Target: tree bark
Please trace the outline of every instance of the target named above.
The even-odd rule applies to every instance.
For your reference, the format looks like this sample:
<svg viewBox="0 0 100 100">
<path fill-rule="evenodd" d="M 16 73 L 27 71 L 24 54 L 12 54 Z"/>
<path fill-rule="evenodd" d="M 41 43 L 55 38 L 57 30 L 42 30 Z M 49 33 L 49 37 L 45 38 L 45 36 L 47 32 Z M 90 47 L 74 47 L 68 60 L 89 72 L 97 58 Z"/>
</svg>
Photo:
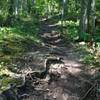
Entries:
<svg viewBox="0 0 100 100">
<path fill-rule="evenodd" d="M 15 11 L 15 15 L 18 16 L 19 14 L 19 0 L 16 0 Z"/>
<path fill-rule="evenodd" d="M 13 20 L 14 22 L 13 18 L 14 20 L 13 16 L 14 17 L 13 15 L 14 11 L 14 0 L 10 0 L 9 2 L 8 15 L 6 24 L 8 27 L 8 25 L 12 26 L 13 24 Z"/>
<path fill-rule="evenodd" d="M 87 18 L 87 12 L 88 0 L 82 0 L 81 3 L 81 12 L 80 19 L 80 23 L 79 27 L 80 25 L 79 34 L 79 38 L 82 39 L 82 35 L 85 33 L 86 33 L 88 21 Z"/>
<path fill-rule="evenodd" d="M 96 18 L 95 14 L 96 16 L 95 12 L 96 14 L 95 10 L 96 12 L 95 1 L 96 0 L 92 0 L 91 5 L 91 21 L 92 25 L 91 30 L 92 32 L 90 33 L 95 34 L 96 30 L 95 22 Z"/>
<path fill-rule="evenodd" d="M 93 35 L 95 32 L 95 17 L 96 19 L 95 14 L 95 0 L 82 0 L 81 3 L 81 10 L 80 23 L 79 35 L 79 39 L 83 39 L 85 37 L 83 37 L 85 33 L 89 34 L 90 37 L 89 38 L 93 39 Z"/>
</svg>

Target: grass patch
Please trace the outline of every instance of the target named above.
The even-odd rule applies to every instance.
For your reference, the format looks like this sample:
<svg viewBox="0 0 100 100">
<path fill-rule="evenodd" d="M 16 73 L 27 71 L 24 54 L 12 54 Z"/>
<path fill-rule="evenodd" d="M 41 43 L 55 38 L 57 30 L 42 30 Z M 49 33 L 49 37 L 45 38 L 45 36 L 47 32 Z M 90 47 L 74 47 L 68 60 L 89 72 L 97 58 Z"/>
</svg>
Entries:
<svg viewBox="0 0 100 100">
<path fill-rule="evenodd" d="M 20 21 L 16 22 L 14 26 L 12 27 L 1 27 L 0 30 L 0 63 L 4 62 L 5 63 L 3 64 L 8 63 L 6 64 L 11 63 L 12 57 L 20 55 L 30 50 L 33 45 L 34 47 L 34 43 L 36 45 L 40 43 L 42 41 L 38 34 L 39 28 L 39 23 L 37 19 L 35 17 L 34 19 L 30 18 L 22 18 L 24 19 L 20 19 Z"/>
</svg>

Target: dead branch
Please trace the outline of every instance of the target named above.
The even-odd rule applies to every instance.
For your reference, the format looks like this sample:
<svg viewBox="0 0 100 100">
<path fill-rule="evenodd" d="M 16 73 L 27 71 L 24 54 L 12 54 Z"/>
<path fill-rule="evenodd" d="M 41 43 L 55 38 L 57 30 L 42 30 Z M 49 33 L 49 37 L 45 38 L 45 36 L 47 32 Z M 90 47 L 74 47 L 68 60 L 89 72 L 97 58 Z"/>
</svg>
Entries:
<svg viewBox="0 0 100 100">
<path fill-rule="evenodd" d="M 91 92 L 94 87 L 95 89 L 95 87 L 97 83 L 95 83 L 95 84 L 90 87 L 92 88 L 89 88 L 89 89 L 85 94 L 80 100 L 85 100 L 85 99 L 90 92 Z"/>
</svg>

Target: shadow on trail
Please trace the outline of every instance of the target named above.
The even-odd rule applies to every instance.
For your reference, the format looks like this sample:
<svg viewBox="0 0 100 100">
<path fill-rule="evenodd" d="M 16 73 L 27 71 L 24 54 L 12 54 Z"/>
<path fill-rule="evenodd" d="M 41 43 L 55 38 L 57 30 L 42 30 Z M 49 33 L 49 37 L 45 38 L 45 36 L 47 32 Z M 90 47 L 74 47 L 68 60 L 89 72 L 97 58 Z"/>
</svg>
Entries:
<svg viewBox="0 0 100 100">
<path fill-rule="evenodd" d="M 54 100 L 55 97 L 56 99 L 57 100 L 81 100 L 81 99 L 88 90 L 93 85 L 89 79 L 91 79 L 92 76 L 91 73 L 89 73 L 87 66 L 81 62 L 80 63 L 80 59 L 86 55 L 75 51 L 76 49 L 75 44 L 69 42 L 66 47 L 66 43 L 61 41 L 58 41 L 57 45 L 55 41 L 60 40 L 58 39 L 63 40 L 63 39 L 60 35 L 61 33 L 57 30 L 61 27 L 55 23 L 57 23 L 57 20 L 53 22 L 52 19 L 50 19 L 42 22 L 41 27 L 40 35 L 45 39 L 44 43 L 48 44 L 50 47 L 48 48 L 51 48 L 51 54 L 55 56 L 59 56 L 64 58 L 64 61 L 65 65 L 62 73 L 61 74 L 61 78 L 57 80 L 59 81 L 53 82 L 49 85 L 50 91 L 48 92 L 52 91 L 52 97 L 55 95 L 53 94 L 57 95 L 53 98 L 49 100 Z M 86 95 L 86 98 L 82 99 L 83 100 L 93 100 L 95 99 L 94 92 L 93 90 L 90 94 Z M 88 54 L 87 50 L 86 53 L 87 54 Z M 61 44 L 60 46 L 58 45 Z"/>
<path fill-rule="evenodd" d="M 57 43 L 56 41 L 60 39 L 61 39 L 60 33 L 57 31 L 55 33 L 55 29 L 56 31 L 58 27 L 59 26 L 54 26 L 52 21 L 52 25 L 47 20 L 41 23 L 40 34 L 41 37 L 46 39 L 43 43 L 47 45 L 42 45 L 38 48 L 37 48 L 36 52 L 29 52 L 23 57 L 27 59 L 23 62 L 20 63 L 25 63 L 24 67 L 26 65 L 27 65 L 26 68 L 31 68 L 32 70 L 39 69 L 37 70 L 45 69 L 44 64 L 45 59 L 47 59 L 52 56 L 55 57 L 62 57 L 63 59 L 64 64 L 62 68 L 61 66 L 63 65 L 58 65 L 56 64 L 52 66 L 54 67 L 50 69 L 55 71 L 53 72 L 61 74 L 59 78 L 54 76 L 54 77 L 50 83 L 43 81 L 43 83 L 41 83 L 42 80 L 35 86 L 39 88 L 37 90 L 37 88 L 32 90 L 32 94 L 28 98 L 31 100 L 34 98 L 36 100 L 95 100 L 94 91 L 92 91 L 85 96 L 85 95 L 87 92 L 93 85 L 89 79 L 91 79 L 92 76 L 90 72 L 89 74 L 88 67 L 79 60 L 86 55 L 83 53 L 80 54 L 80 53 L 76 51 L 76 49 L 75 44 L 72 43 L 66 44 L 70 46 L 62 45 L 65 44 L 65 43 L 61 41 Z M 61 43 L 60 47 L 59 44 L 59 43 Z M 50 64 L 52 65 L 52 61 Z M 88 53 L 87 50 L 86 53 Z M 26 90 L 28 91 L 27 88 Z M 54 32 L 52 32 L 53 30 Z M 24 100 L 26 100 L 25 98 Z M 54 23 L 55 25 L 55 22 Z"/>
<path fill-rule="evenodd" d="M 91 73 L 89 73 L 87 66 L 80 61 L 85 55 L 85 53 L 81 53 L 81 54 L 78 52 L 76 50 L 77 47 L 73 43 L 69 42 L 66 47 L 66 42 L 64 42 L 60 32 L 58 32 L 59 27 L 60 26 L 55 24 L 59 21 L 58 20 L 54 21 L 53 22 L 50 18 L 49 22 L 48 20 L 41 22 L 41 26 L 40 30 L 39 35 L 45 40 L 43 45 L 38 45 L 34 52 L 34 47 L 30 50 L 24 54 L 20 57 L 15 59 L 15 62 L 18 67 L 20 67 L 20 70 L 27 72 L 28 72 L 28 69 L 33 71 L 37 70 L 41 70 L 41 69 L 45 70 L 45 59 L 47 59 L 50 57 L 60 57 L 64 59 L 62 61 L 65 63 L 63 64 L 57 64 L 59 63 L 53 64 L 53 62 L 50 63 L 51 69 L 50 69 L 53 74 L 52 79 L 52 81 L 48 79 L 48 77 L 45 79 L 41 79 L 39 80 L 36 76 L 32 81 L 32 79 L 27 81 L 31 82 L 25 87 L 24 88 L 25 91 L 22 92 L 22 95 L 27 94 L 28 96 L 23 99 L 18 99 L 21 100 L 62 100 L 95 100 L 94 91 L 92 91 L 83 99 L 82 98 L 92 86 L 94 84 L 88 79 L 91 79 L 92 76 Z M 38 81 L 37 82 L 34 87 L 34 80 L 36 79 Z M 57 74 L 59 74 L 59 77 L 57 77 Z M 88 53 L 87 50 L 86 53 Z M 49 80 L 50 82 L 47 81 Z"/>
</svg>

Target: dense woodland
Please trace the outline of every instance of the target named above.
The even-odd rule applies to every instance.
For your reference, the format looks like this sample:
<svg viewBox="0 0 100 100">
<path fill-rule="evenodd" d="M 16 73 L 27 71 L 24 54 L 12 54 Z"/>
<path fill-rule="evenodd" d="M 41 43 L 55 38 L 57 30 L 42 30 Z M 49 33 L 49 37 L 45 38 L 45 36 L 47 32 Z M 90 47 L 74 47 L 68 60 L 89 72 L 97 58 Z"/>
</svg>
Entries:
<svg viewBox="0 0 100 100">
<path fill-rule="evenodd" d="M 0 0 L 0 100 L 100 100 L 100 41 L 100 0 Z"/>
</svg>

